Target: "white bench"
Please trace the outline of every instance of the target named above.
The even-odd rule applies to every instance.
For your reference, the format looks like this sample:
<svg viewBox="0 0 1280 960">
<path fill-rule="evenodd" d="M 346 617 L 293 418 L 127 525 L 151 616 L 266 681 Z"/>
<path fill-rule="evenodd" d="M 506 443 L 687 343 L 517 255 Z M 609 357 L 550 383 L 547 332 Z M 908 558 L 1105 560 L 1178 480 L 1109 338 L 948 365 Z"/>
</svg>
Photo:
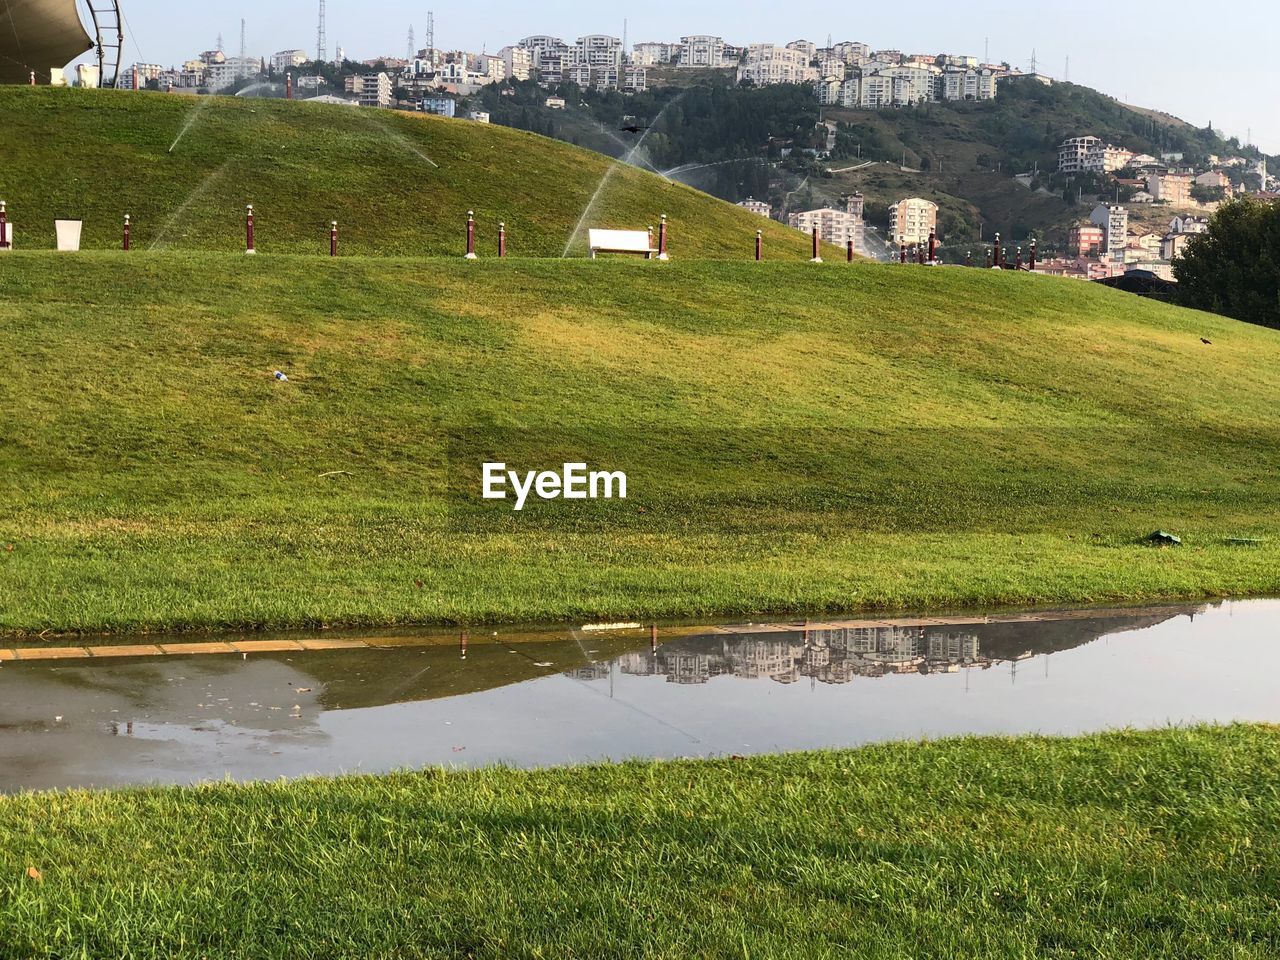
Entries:
<svg viewBox="0 0 1280 960">
<path fill-rule="evenodd" d="M 648 231 L 601 229 L 589 229 L 590 258 L 595 259 L 598 253 L 625 253 L 642 254 L 649 260 L 658 254 L 658 250 L 653 247 L 651 237 Z"/>
</svg>

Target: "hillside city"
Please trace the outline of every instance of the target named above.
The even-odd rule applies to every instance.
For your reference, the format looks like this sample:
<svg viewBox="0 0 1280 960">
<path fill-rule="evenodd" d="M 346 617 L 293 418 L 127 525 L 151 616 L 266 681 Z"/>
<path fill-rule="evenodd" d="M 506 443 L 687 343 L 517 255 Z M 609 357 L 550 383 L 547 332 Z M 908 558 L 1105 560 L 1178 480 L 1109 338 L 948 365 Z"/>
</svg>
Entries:
<svg viewBox="0 0 1280 960">
<path fill-rule="evenodd" d="M 120 72 L 116 86 L 174 92 L 250 92 L 257 86 L 283 85 L 285 96 L 311 102 L 381 109 L 404 109 L 486 123 L 492 118 L 474 99 L 489 87 L 514 98 L 517 84 L 538 84 L 545 93 L 538 106 L 550 112 L 574 108 L 574 91 L 636 95 L 656 84 L 673 84 L 717 74 L 744 88 L 803 84 L 823 110 L 887 111 L 938 103 L 976 103 L 996 100 L 1004 83 L 1013 80 L 1053 86 L 1055 79 L 1037 70 L 1033 56 L 1031 71 L 969 55 L 903 52 L 851 41 L 731 44 L 718 35 L 690 35 L 671 41 L 629 42 L 613 35 L 588 34 L 569 41 L 550 35 L 530 35 L 493 53 L 438 49 L 433 14 L 422 47 L 409 30 L 404 56 L 385 55 L 353 62 L 341 46 L 329 58 L 321 20 L 316 50 L 284 49 L 267 58 L 247 55 L 242 20 L 239 56 L 227 55 L 222 42 L 177 66 L 138 62 Z M 1037 258 L 1032 247 L 993 237 L 977 249 L 950 249 L 940 224 L 937 198 L 908 194 L 887 204 L 887 230 L 870 235 L 865 198 L 857 189 L 804 209 L 786 209 L 751 195 L 737 205 L 838 245 L 881 259 L 917 261 L 927 250 L 932 260 L 1019 267 L 1059 276 L 1096 280 L 1133 274 L 1173 281 L 1172 263 L 1191 237 L 1208 230 L 1208 218 L 1221 202 L 1245 191 L 1272 197 L 1280 187 L 1263 159 L 1209 154 L 1196 164 L 1174 150 L 1156 156 L 1111 143 L 1090 131 L 1064 130 L 1056 168 L 1060 177 L 1087 179 L 1098 202 L 1067 229 L 1066 244 Z M 801 151 L 817 162 L 830 158 L 841 125 L 825 120 L 827 151 L 814 146 Z M 1046 190 L 1036 171 L 1012 177 L 1029 190 Z M 96 67 L 79 65 L 75 81 L 82 85 L 97 85 Z M 847 169 L 871 168 L 870 160 Z"/>
</svg>

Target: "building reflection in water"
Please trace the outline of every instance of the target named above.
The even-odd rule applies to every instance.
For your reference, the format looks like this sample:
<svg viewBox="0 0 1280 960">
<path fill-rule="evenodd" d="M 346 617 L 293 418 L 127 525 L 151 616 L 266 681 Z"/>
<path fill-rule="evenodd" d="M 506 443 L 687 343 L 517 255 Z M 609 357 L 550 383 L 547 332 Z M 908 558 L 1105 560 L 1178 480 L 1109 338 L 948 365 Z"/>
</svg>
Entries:
<svg viewBox="0 0 1280 960">
<path fill-rule="evenodd" d="M 844 684 L 857 677 L 955 672 L 964 667 L 990 668 L 997 660 L 982 656 L 980 637 L 971 631 L 907 626 L 821 628 L 786 634 L 705 637 L 682 640 L 649 651 L 629 653 L 611 662 L 600 662 L 566 672 L 567 676 L 586 681 L 606 679 L 614 668 L 627 675 L 663 677 L 669 683 L 688 685 L 704 684 L 719 676 L 770 680 L 787 685 L 805 678 L 827 684 Z"/>
</svg>

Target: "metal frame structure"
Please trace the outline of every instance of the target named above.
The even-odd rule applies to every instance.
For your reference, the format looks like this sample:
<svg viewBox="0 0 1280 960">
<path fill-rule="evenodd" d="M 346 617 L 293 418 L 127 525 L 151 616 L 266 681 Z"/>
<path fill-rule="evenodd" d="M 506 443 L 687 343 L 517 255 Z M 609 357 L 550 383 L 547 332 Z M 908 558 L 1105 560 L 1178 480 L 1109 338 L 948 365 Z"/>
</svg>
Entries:
<svg viewBox="0 0 1280 960">
<path fill-rule="evenodd" d="M 115 87 L 118 82 L 124 46 L 124 21 L 119 0 L 84 0 L 93 22 L 94 36 L 99 72 L 100 87 Z M 108 83 L 108 66 L 110 66 L 111 77 Z"/>
</svg>

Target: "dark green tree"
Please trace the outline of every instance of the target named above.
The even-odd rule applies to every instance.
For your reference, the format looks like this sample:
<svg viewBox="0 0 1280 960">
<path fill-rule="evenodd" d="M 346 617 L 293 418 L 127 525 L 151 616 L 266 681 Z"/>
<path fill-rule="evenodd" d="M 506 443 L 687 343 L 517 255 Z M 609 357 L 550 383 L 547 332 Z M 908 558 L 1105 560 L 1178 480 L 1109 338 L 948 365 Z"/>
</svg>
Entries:
<svg viewBox="0 0 1280 960">
<path fill-rule="evenodd" d="M 1177 300 L 1185 306 L 1206 310 L 1264 326 L 1280 328 L 1280 205 L 1244 198 L 1223 205 L 1213 216 L 1207 233 L 1194 238 L 1174 263 L 1174 273 L 1178 283 Z"/>
</svg>

